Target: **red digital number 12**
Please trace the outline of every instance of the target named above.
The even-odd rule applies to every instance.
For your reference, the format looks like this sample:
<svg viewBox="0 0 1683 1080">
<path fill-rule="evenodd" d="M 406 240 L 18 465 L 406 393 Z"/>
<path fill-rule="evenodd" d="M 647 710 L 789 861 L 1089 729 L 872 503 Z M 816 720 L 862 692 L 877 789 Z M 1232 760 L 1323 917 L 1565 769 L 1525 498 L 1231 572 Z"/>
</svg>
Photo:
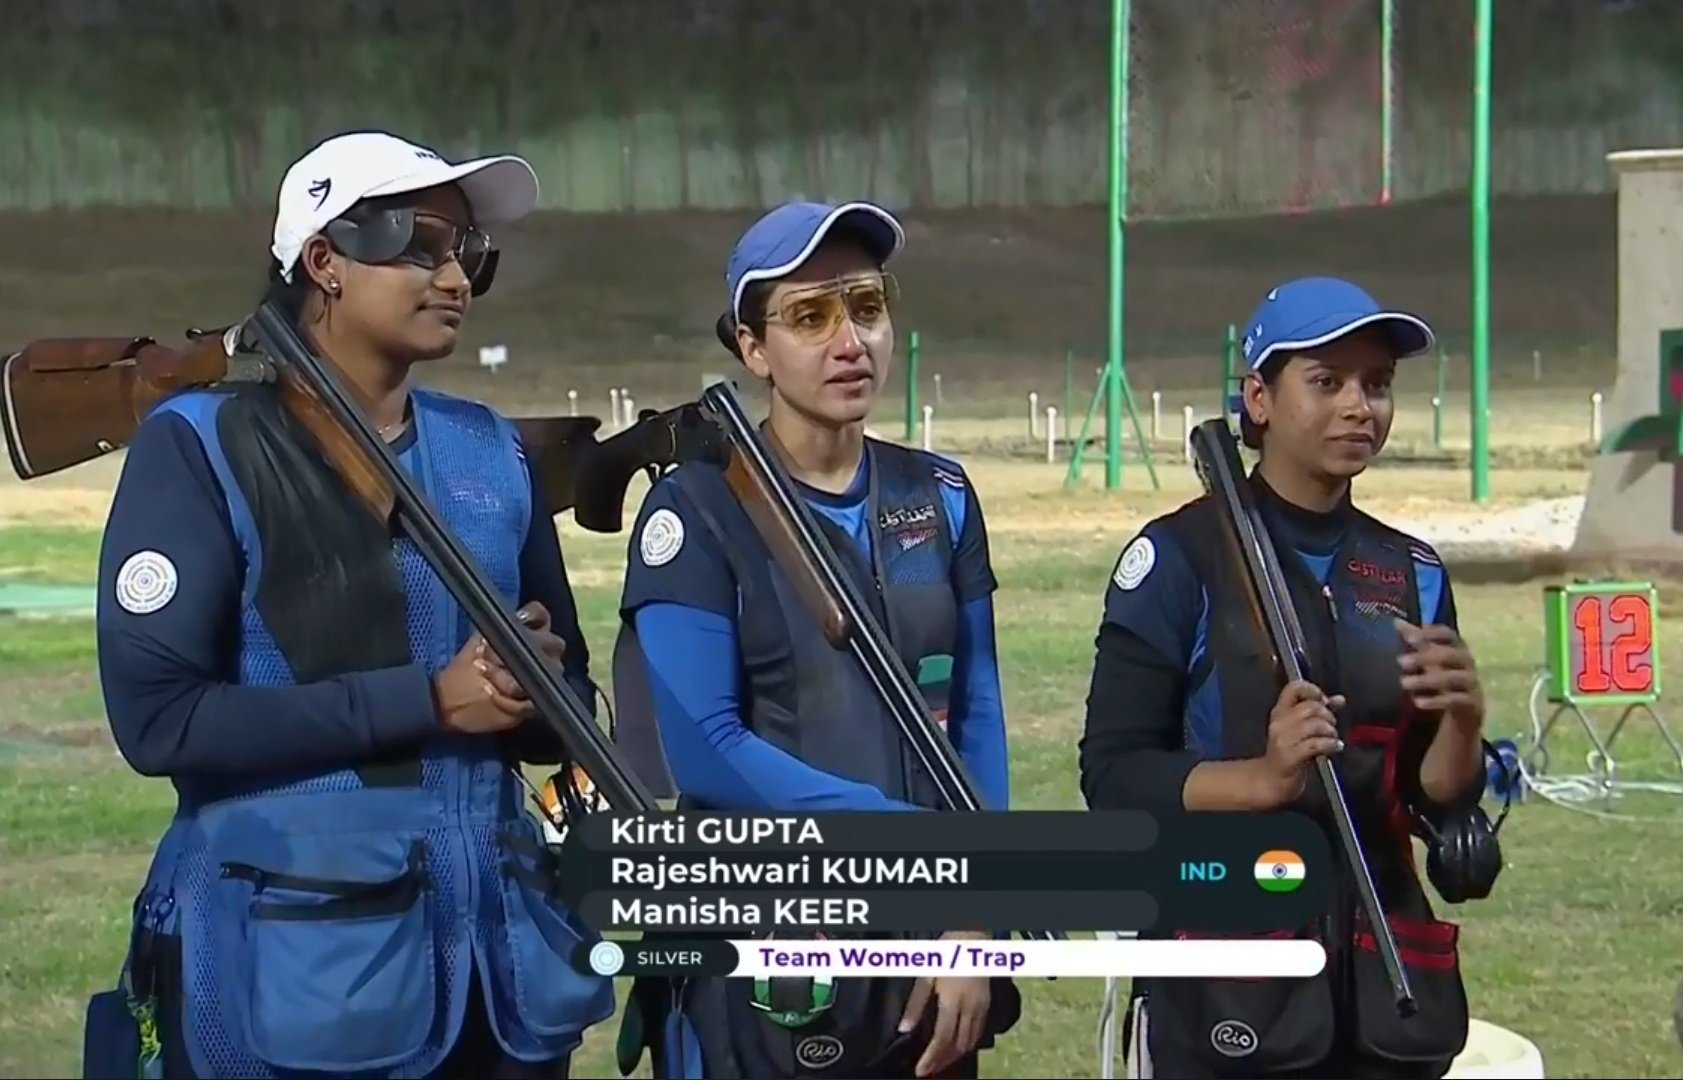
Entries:
<svg viewBox="0 0 1683 1080">
<path fill-rule="evenodd" d="M 1611 641 L 1610 671 L 1603 665 L 1602 616 L 1602 598 L 1597 596 L 1584 597 L 1574 606 L 1574 624 L 1581 637 L 1582 670 L 1577 680 L 1580 693 L 1605 693 L 1612 689 L 1625 693 L 1638 693 L 1648 689 L 1652 666 L 1644 662 L 1639 668 L 1632 661 L 1650 650 L 1652 631 L 1650 609 L 1645 597 L 1627 594 L 1615 597 L 1607 604 L 1607 615 L 1612 622 L 1623 627 Z"/>
</svg>

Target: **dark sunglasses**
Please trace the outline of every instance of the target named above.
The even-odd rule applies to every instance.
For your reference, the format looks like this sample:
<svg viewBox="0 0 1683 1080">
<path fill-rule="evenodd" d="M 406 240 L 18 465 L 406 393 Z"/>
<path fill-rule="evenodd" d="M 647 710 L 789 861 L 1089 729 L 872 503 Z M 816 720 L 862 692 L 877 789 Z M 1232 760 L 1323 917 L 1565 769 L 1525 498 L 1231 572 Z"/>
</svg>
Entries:
<svg viewBox="0 0 1683 1080">
<path fill-rule="evenodd" d="M 454 258 L 471 282 L 471 295 L 479 297 L 488 291 L 495 276 L 499 253 L 483 229 L 464 227 L 445 218 L 410 207 L 357 207 L 327 225 L 323 232 L 338 252 L 355 261 L 372 265 L 406 264 L 435 271 Z"/>
</svg>

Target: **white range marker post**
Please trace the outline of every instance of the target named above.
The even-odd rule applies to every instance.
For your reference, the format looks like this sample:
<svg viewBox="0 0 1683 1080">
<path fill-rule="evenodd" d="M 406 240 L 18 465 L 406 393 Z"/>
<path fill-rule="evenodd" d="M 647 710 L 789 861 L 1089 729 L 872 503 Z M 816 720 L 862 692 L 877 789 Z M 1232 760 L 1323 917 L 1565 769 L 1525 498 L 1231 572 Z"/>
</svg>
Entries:
<svg viewBox="0 0 1683 1080">
<path fill-rule="evenodd" d="M 1046 443 L 1047 463 L 1054 463 L 1056 459 L 1057 410 L 1055 406 L 1047 406 L 1046 411 Z"/>
<path fill-rule="evenodd" d="M 569 410 L 570 417 L 577 417 L 578 401 L 578 393 L 576 389 L 572 389 L 568 390 Z"/>
<path fill-rule="evenodd" d="M 923 427 L 923 448 L 926 452 L 932 449 L 932 427 L 934 410 L 932 406 L 926 405 L 922 407 Z"/>
<path fill-rule="evenodd" d="M 614 431 L 620 427 L 621 414 L 620 403 L 620 392 L 618 388 L 610 388 L 610 422 Z"/>
<path fill-rule="evenodd" d="M 494 377 L 501 366 L 507 362 L 508 352 L 506 345 L 499 344 L 479 347 L 479 362 L 482 367 L 488 369 Z"/>
<path fill-rule="evenodd" d="M 1036 438 L 1038 434 L 1038 393 L 1032 391 L 1028 394 L 1029 430 L 1030 439 Z"/>
</svg>

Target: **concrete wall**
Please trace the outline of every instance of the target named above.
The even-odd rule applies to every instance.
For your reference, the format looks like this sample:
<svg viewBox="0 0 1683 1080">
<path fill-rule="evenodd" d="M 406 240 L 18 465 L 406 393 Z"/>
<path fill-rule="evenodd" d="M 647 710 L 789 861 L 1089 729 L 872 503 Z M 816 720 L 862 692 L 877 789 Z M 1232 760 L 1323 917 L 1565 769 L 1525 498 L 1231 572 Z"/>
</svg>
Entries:
<svg viewBox="0 0 1683 1080">
<path fill-rule="evenodd" d="M 0 209 L 52 209 L 95 205 L 214 208 L 266 205 L 286 164 L 314 139 L 346 127 L 389 126 L 455 154 L 510 147 L 531 157 L 545 181 L 544 206 L 577 212 L 755 208 L 794 194 L 868 196 L 902 208 L 1104 205 L 1107 183 L 1110 0 L 898 0 L 864 5 L 808 0 L 356 0 L 266 5 L 207 0 L 8 0 L 6 33 L 0 36 Z M 1463 190 L 1469 167 L 1473 5 L 1465 0 L 1399 0 L 1391 51 L 1383 49 L 1378 0 L 1132 0 L 1128 202 L 1134 219 L 1222 216 L 1377 204 L 1383 195 L 1382 74 L 1389 69 L 1393 91 L 1392 197 L 1404 201 Z M 1635 145 L 1683 145 L 1683 3 L 1530 0 L 1495 5 L 1492 182 L 1498 194 L 1610 192 L 1605 153 Z"/>
<path fill-rule="evenodd" d="M 1661 412 L 1659 337 L 1662 330 L 1683 328 L 1683 149 L 1655 149 L 1616 154 L 1608 159 L 1618 185 L 1618 376 L 1604 406 L 1605 430 L 1612 435 L 1634 420 Z M 1683 489 L 1678 480 L 1683 463 L 1673 463 L 1654 450 L 1601 454 L 1594 462 L 1574 554 L 1591 558 L 1618 557 L 1683 563 Z"/>
</svg>

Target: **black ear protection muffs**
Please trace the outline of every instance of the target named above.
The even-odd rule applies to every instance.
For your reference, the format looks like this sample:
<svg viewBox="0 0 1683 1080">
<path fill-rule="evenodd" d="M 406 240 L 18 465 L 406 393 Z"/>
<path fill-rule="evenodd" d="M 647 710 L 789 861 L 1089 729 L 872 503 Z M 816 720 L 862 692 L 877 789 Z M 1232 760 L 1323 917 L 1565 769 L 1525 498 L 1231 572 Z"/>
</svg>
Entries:
<svg viewBox="0 0 1683 1080">
<path fill-rule="evenodd" d="M 1486 776 L 1500 775 L 1504 780 L 1493 784 L 1503 797 L 1502 808 L 1494 823 L 1478 803 L 1442 811 L 1436 817 L 1416 811 L 1413 815 L 1423 830 L 1427 845 L 1427 878 L 1447 903 L 1456 904 L 1488 897 L 1503 868 L 1498 832 L 1510 809 L 1515 787 L 1515 763 L 1502 755 L 1486 740 L 1482 744 L 1489 769 Z"/>
</svg>

